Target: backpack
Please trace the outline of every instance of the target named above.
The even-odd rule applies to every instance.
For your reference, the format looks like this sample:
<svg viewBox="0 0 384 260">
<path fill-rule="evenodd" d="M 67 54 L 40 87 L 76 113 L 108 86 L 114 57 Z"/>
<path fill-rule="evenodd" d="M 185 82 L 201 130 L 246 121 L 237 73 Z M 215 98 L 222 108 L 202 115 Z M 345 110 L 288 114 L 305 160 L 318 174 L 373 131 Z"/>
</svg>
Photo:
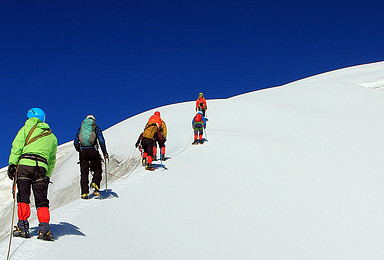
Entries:
<svg viewBox="0 0 384 260">
<path fill-rule="evenodd" d="M 202 121 L 202 116 L 200 113 L 198 114 L 194 117 L 194 122 L 193 126 L 196 128 L 202 128 L 204 124 L 203 119 Z"/>
<path fill-rule="evenodd" d="M 152 140 L 154 139 L 154 135 L 155 135 L 158 129 L 158 127 L 156 123 L 154 123 L 148 122 L 143 132 L 143 137 L 148 139 L 152 139 Z"/>
<path fill-rule="evenodd" d="M 82 123 L 80 133 L 79 135 L 79 139 L 81 146 L 88 147 L 93 146 L 95 143 L 96 138 L 96 134 L 95 130 L 97 125 L 96 124 L 94 120 L 90 118 L 86 118 Z"/>
<path fill-rule="evenodd" d="M 195 123 L 200 122 L 202 122 L 202 115 L 201 114 L 197 114 L 195 117 Z"/>
</svg>

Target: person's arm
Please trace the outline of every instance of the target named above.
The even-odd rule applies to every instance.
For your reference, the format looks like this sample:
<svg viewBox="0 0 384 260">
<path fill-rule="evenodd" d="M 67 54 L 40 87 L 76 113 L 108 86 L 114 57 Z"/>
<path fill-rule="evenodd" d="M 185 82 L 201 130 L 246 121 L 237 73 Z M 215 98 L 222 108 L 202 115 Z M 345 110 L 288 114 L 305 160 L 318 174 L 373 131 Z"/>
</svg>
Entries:
<svg viewBox="0 0 384 260">
<path fill-rule="evenodd" d="M 12 143 L 12 147 L 10 156 L 9 157 L 9 165 L 17 165 L 19 161 L 19 159 L 22 153 L 23 149 L 25 145 L 25 139 L 26 137 L 24 131 L 25 127 L 22 127 L 19 131 L 14 140 Z"/>
<path fill-rule="evenodd" d="M 47 159 L 48 164 L 48 170 L 46 174 L 46 176 L 50 178 L 51 176 L 56 163 L 57 144 L 57 138 L 52 134 L 54 137 L 54 139 L 50 155 L 49 156 Z"/>
<path fill-rule="evenodd" d="M 76 133 L 76 135 L 74 141 L 74 146 L 76 150 L 76 151 L 80 152 L 81 150 L 79 139 L 79 136 L 81 128 L 79 128 Z"/>
<path fill-rule="evenodd" d="M 102 133 L 101 129 L 97 126 L 95 130 L 97 138 L 99 142 L 102 152 L 104 156 L 108 156 L 108 153 L 107 152 L 105 140 Z"/>
<path fill-rule="evenodd" d="M 135 145 L 136 148 L 139 146 L 141 141 L 143 137 L 143 133 L 141 133 Z"/>
</svg>

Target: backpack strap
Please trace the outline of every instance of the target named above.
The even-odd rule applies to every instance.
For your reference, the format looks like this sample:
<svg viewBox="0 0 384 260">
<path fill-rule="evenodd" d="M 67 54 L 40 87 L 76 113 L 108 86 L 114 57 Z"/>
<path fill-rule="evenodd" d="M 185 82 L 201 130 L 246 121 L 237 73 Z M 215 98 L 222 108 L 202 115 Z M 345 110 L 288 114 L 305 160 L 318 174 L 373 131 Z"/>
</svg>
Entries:
<svg viewBox="0 0 384 260">
<path fill-rule="evenodd" d="M 38 124 L 37 122 L 30 130 L 25 140 L 25 146 L 26 146 L 28 142 L 29 145 L 29 140 L 32 134 L 37 127 L 37 123 Z"/>
<path fill-rule="evenodd" d="M 30 144 L 35 141 L 43 137 L 50 135 L 52 133 L 51 130 L 52 129 L 47 129 L 49 130 L 45 130 L 40 134 L 36 136 L 30 140 L 28 141 L 30 142 L 26 143 L 26 147 L 29 143 Z"/>
<path fill-rule="evenodd" d="M 30 139 L 33 133 L 37 127 L 38 123 L 36 124 L 35 124 L 29 132 L 25 141 L 25 145 L 24 147 L 41 138 L 45 136 L 47 136 L 51 134 L 51 129 L 45 130 L 43 132 L 36 136 L 31 139 Z"/>
<path fill-rule="evenodd" d="M 144 128 L 144 130 L 145 130 L 152 126 L 156 126 L 158 124 L 155 123 L 153 123 L 149 125 Z"/>
</svg>

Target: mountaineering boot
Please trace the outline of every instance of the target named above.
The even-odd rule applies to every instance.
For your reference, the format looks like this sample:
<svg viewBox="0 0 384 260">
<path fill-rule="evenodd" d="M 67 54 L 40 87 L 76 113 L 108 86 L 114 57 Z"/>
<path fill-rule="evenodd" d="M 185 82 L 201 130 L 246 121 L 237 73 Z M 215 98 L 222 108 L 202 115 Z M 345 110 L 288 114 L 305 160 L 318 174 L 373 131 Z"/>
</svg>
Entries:
<svg viewBox="0 0 384 260">
<path fill-rule="evenodd" d="M 193 140 L 195 141 L 191 144 L 194 145 L 198 144 L 198 140 Z"/>
<path fill-rule="evenodd" d="M 13 232 L 13 237 L 19 237 L 26 238 L 30 238 L 30 236 L 29 231 L 21 231 L 17 226 L 13 226 L 15 227 L 15 230 Z"/>
<path fill-rule="evenodd" d="M 154 171 L 154 167 L 150 164 L 147 164 L 145 169 L 150 171 Z"/>
<path fill-rule="evenodd" d="M 46 233 L 39 231 L 38 230 L 38 235 L 37 239 L 41 239 L 47 241 L 52 241 L 54 240 L 54 236 L 49 232 L 51 231 L 46 232 Z"/>
<path fill-rule="evenodd" d="M 142 161 L 142 165 L 145 166 L 146 166 L 146 158 L 143 158 Z"/>
<path fill-rule="evenodd" d="M 85 193 L 81 195 L 81 199 L 89 199 L 89 194 L 87 193 Z"/>
<path fill-rule="evenodd" d="M 92 183 L 91 186 L 92 187 L 94 191 L 93 190 L 94 195 L 99 196 L 100 196 L 100 194 L 99 187 L 94 183 Z"/>
</svg>

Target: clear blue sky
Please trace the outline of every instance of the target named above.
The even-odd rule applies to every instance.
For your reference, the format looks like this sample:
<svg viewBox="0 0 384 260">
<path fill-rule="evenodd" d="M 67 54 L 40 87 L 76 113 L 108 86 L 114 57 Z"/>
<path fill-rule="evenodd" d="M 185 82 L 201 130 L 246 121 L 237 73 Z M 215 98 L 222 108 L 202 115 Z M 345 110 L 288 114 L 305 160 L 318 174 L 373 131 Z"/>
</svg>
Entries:
<svg viewBox="0 0 384 260">
<path fill-rule="evenodd" d="M 94 114 L 100 127 L 105 129 L 127 118 L 153 108 L 173 103 L 195 100 L 199 92 L 203 92 L 207 99 L 224 98 L 256 90 L 283 84 L 320 73 L 345 67 L 384 60 L 384 42 L 383 1 L 247 1 L 151 0 L 119 1 L 105 0 L 25 1 L 0 1 L 0 91 L 3 102 L 0 159 L 0 166 L 6 166 L 13 139 L 26 120 L 26 111 L 32 107 L 40 107 L 46 111 L 47 119 L 60 144 L 73 140 L 76 131 L 86 114 Z"/>
</svg>

